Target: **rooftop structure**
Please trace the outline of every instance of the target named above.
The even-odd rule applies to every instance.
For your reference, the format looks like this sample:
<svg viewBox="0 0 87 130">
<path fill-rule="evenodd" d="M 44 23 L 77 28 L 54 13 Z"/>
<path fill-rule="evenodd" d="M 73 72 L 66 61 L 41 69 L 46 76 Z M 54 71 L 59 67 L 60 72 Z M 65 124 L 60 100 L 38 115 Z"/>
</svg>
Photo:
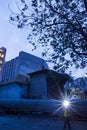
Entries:
<svg viewBox="0 0 87 130">
<path fill-rule="evenodd" d="M 49 68 L 46 62 L 44 62 L 46 61 L 40 58 L 25 52 L 21 51 L 19 54 L 19 56 L 14 59 L 13 59 L 9 61 L 4 64 L 3 69 L 1 80 L 1 82 L 6 82 L 10 80 L 16 80 L 14 79 L 18 76 L 16 75 L 23 74 L 25 75 L 31 73 L 44 69 L 49 69 Z"/>
</svg>

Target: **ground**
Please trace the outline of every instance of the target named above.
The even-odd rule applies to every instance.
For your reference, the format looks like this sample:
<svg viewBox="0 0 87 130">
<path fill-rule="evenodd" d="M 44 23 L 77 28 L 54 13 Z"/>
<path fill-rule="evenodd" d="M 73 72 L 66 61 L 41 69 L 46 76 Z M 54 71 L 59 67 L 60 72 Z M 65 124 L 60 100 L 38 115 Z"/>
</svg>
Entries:
<svg viewBox="0 0 87 130">
<path fill-rule="evenodd" d="M 62 130 L 63 128 L 63 119 L 59 119 L 50 117 L 44 117 L 44 118 L 39 116 L 29 115 L 21 115 L 20 117 L 16 115 L 1 115 L 0 118 L 0 130 Z M 71 123 L 72 130 L 87 130 L 87 121 L 76 121 L 72 120 Z"/>
</svg>

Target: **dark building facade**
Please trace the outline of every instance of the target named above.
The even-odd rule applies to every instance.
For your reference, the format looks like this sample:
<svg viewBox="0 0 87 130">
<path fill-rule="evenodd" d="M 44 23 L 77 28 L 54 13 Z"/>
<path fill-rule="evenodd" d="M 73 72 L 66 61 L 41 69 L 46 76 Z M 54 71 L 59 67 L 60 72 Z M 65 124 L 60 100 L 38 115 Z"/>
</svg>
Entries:
<svg viewBox="0 0 87 130">
<path fill-rule="evenodd" d="M 49 69 L 48 65 L 47 65 L 46 61 L 40 58 L 25 52 L 21 51 L 19 54 L 19 56 L 9 61 L 4 64 L 2 73 L 1 82 L 6 82 L 11 80 L 15 80 L 17 76 L 17 75 L 22 74 L 26 75 L 27 73 L 31 73 L 44 69 Z"/>
<path fill-rule="evenodd" d="M 70 80 L 70 76 L 67 74 L 61 74 L 56 72 L 52 70 L 42 69 L 44 70 L 42 70 L 29 74 L 30 78 L 30 94 L 33 95 L 29 97 L 34 98 L 46 98 L 53 99 L 57 99 L 61 98 L 62 95 L 64 95 L 64 85 L 66 81 Z"/>
<path fill-rule="evenodd" d="M 16 79 L 17 80 L 6 81 L 8 82 L 2 83 L 0 85 L 0 98 L 19 99 L 58 99 L 63 98 L 60 96 L 64 94 L 64 86 L 65 82 L 69 80 L 71 78 L 66 74 L 60 74 L 52 70 L 42 69 L 44 70 L 41 70 L 27 74 L 28 75 L 18 75 Z"/>
<path fill-rule="evenodd" d="M 30 54 L 22 51 L 22 52 L 19 53 L 19 56 L 14 59 L 11 60 L 5 63 L 3 67 L 2 76 L 0 86 L 0 97 L 3 98 L 15 98 L 40 99 L 47 99 L 45 98 L 56 99 L 61 98 L 61 94 L 64 93 L 64 86 L 65 82 L 69 80 L 70 77 L 66 74 L 61 74 L 49 69 L 48 65 L 47 65 L 46 61 L 40 58 Z M 29 78 L 26 77 L 28 76 Z M 27 85 L 26 83 L 27 81 Z M 16 94 L 17 92 L 17 96 Z M 30 80 L 27 80 L 28 79 Z"/>
<path fill-rule="evenodd" d="M 70 76 L 67 74 L 58 73 L 52 70 L 48 70 L 50 71 L 47 71 L 47 97 L 50 98 L 55 99 L 59 99 L 64 98 L 61 96 L 64 96 L 64 92 L 65 92 L 64 88 L 64 84 L 67 83 L 65 82 L 70 80 Z"/>
</svg>

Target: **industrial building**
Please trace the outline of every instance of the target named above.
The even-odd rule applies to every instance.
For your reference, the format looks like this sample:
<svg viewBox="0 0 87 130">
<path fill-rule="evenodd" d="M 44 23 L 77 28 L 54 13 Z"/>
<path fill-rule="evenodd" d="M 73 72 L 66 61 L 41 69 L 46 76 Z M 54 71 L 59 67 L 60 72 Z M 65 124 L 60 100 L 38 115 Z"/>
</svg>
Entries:
<svg viewBox="0 0 87 130">
<path fill-rule="evenodd" d="M 7 62 L 3 65 L 3 69 L 2 74 L 0 85 L 0 98 L 13 99 L 44 99 L 49 98 L 58 99 L 61 95 L 61 91 L 64 92 L 64 88 L 63 86 L 66 81 L 69 80 L 70 77 L 66 74 L 60 74 L 52 70 L 50 70 L 45 60 L 44 60 L 40 58 L 25 52 L 21 51 L 19 54 L 19 56 Z"/>
<path fill-rule="evenodd" d="M 4 64 L 2 73 L 1 82 L 6 82 L 11 80 L 15 80 L 16 79 L 16 75 L 17 76 L 20 74 L 24 74 L 26 75 L 27 73 L 31 73 L 44 69 L 49 69 L 49 68 L 46 62 L 44 62 L 46 61 L 40 58 L 25 52 L 21 51 L 19 54 L 19 56 L 9 61 Z"/>
<path fill-rule="evenodd" d="M 57 99 L 61 98 L 61 94 L 65 93 L 64 92 L 64 83 L 69 80 L 70 77 L 66 74 L 60 74 L 52 70 L 42 69 L 44 70 L 41 70 L 27 74 L 28 75 L 18 75 L 15 80 L 13 80 L 1 83 L 0 86 L 0 98 L 13 99 L 48 99 L 46 98 L 53 99 Z"/>
</svg>

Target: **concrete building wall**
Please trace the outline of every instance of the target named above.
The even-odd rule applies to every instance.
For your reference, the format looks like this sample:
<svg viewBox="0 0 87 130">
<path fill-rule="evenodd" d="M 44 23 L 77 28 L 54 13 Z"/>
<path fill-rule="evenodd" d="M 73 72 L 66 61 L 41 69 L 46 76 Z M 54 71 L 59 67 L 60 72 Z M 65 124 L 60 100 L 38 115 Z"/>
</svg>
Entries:
<svg viewBox="0 0 87 130">
<path fill-rule="evenodd" d="M 0 98 L 7 98 L 12 99 L 12 98 L 16 99 L 15 98 L 19 99 L 20 98 L 25 99 L 34 98 L 38 99 L 39 98 L 47 98 L 47 84 L 46 73 L 43 69 L 43 71 L 38 71 L 25 76 L 23 75 L 19 75 L 15 81 L 13 80 L 14 81 L 9 81 L 6 83 L 2 83 L 0 86 Z M 25 80 L 24 79 L 28 79 L 27 78 L 29 79 L 27 81 Z M 18 82 L 20 83 L 15 83 Z M 23 78 L 23 80 L 21 79 Z M 24 76 L 24 78 L 23 77 Z"/>
<path fill-rule="evenodd" d="M 15 83 L 10 83 L 12 84 L 7 84 L 6 86 L 6 84 L 0 87 L 0 98 L 6 98 L 9 99 L 7 98 L 11 99 L 13 98 L 16 99 L 14 98 L 19 99 L 21 96 L 21 90 L 19 85 Z"/>
<path fill-rule="evenodd" d="M 30 82 L 30 98 L 47 98 L 47 82 L 45 73 L 37 73 L 33 75 L 31 75 Z"/>
<path fill-rule="evenodd" d="M 49 68 L 45 61 L 44 60 L 40 58 L 35 56 L 28 53 L 20 52 L 19 57 L 20 62 L 21 60 L 20 65 L 20 66 L 18 70 L 18 73 L 27 74 L 27 73 L 31 73 L 44 69 L 48 69 Z"/>
<path fill-rule="evenodd" d="M 30 86 L 28 85 L 21 85 L 21 98 L 26 99 L 30 98 L 29 97 L 29 96 L 30 92 L 29 94 L 30 90 L 29 92 Z"/>
<path fill-rule="evenodd" d="M 14 80 L 17 74 L 18 68 L 20 63 L 18 58 L 14 58 L 16 59 L 13 59 L 9 61 L 4 64 L 3 69 L 1 80 L 1 82 L 5 82 L 10 80 Z"/>
<path fill-rule="evenodd" d="M 8 84 L 4 83 L 6 84 L 0 86 L 0 98 L 13 99 L 19 99 L 22 98 L 20 99 L 25 98 L 29 98 L 29 86 L 23 84 L 19 84 L 19 83 L 14 82 L 12 83 L 6 83 Z"/>
<path fill-rule="evenodd" d="M 11 60 L 4 64 L 3 69 L 1 80 L 1 82 L 5 82 L 11 80 L 15 80 L 16 76 L 20 74 L 23 74 L 32 73 L 46 68 L 49 69 L 48 65 L 46 63 L 43 59 L 40 58 L 24 52 L 20 52 L 18 57 L 15 57 L 17 58 Z"/>
<path fill-rule="evenodd" d="M 57 99 L 61 97 L 61 91 L 62 93 L 64 88 L 63 86 L 66 81 L 69 80 L 70 77 L 69 76 L 65 74 L 66 75 L 62 74 L 59 74 L 53 71 L 45 70 L 44 69 L 42 70 L 31 73 L 27 75 L 19 75 L 16 80 L 16 82 L 12 81 L 7 81 L 12 83 L 9 84 L 3 83 L 0 85 L 0 98 L 22 98 L 29 99 L 27 98 L 35 99 L 39 99 L 43 98 L 44 99 L 48 98 Z M 29 78 L 28 79 L 28 80 L 25 79 Z M 28 82 L 25 82 L 26 81 Z"/>
</svg>

